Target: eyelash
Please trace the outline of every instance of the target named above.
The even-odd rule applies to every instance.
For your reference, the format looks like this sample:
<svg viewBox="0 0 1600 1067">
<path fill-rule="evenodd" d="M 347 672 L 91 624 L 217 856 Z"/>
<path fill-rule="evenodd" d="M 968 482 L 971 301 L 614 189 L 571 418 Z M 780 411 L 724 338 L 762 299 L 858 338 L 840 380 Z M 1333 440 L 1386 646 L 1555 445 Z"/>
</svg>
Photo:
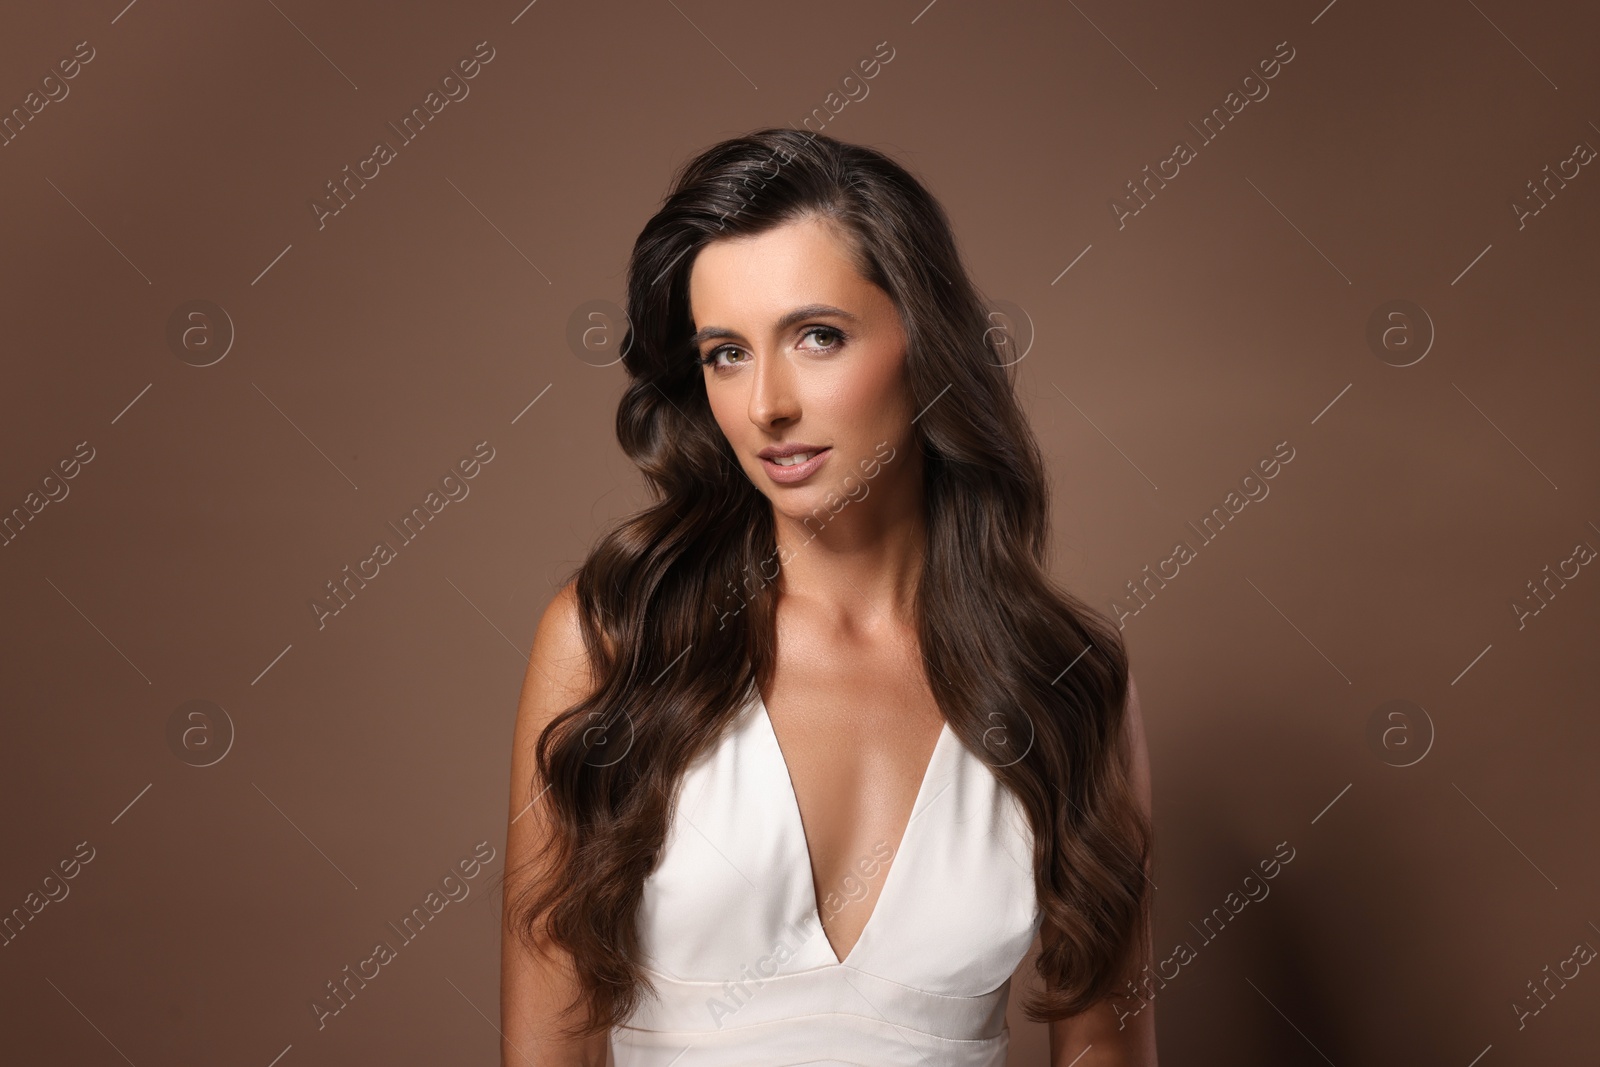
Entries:
<svg viewBox="0 0 1600 1067">
<path fill-rule="evenodd" d="M 848 340 L 847 335 L 841 330 L 833 326 L 817 325 L 808 328 L 800 335 L 802 339 L 818 332 L 833 336 L 836 340 L 821 351 L 833 351 L 842 347 Z M 714 365 L 719 354 L 724 351 L 734 349 L 732 345 L 720 345 L 703 356 L 697 357 L 697 361 L 701 366 L 711 365 L 715 369 L 723 369 Z"/>
</svg>

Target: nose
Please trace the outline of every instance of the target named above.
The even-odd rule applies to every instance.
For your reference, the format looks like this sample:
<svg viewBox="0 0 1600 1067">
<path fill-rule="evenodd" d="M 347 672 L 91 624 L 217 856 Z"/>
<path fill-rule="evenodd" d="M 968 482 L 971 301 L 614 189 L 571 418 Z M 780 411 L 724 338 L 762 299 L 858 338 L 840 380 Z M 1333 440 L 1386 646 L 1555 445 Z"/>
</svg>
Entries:
<svg viewBox="0 0 1600 1067">
<path fill-rule="evenodd" d="M 782 353 L 766 352 L 756 357 L 748 409 L 749 417 L 754 424 L 765 429 L 772 429 L 798 418 L 801 412 L 793 367 Z"/>
</svg>

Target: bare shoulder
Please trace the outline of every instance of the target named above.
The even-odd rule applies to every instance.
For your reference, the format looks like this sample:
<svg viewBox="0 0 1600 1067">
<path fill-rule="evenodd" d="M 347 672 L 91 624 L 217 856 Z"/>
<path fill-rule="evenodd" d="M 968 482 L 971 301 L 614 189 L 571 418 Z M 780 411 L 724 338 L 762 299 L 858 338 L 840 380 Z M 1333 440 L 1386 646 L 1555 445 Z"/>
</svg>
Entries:
<svg viewBox="0 0 1600 1067">
<path fill-rule="evenodd" d="M 576 584 L 575 579 L 565 584 L 553 595 L 542 616 L 536 632 L 533 650 L 551 668 L 561 672 L 563 676 L 588 673 L 588 661 L 583 638 Z M 568 682 L 576 679 L 563 677 Z"/>
<path fill-rule="evenodd" d="M 564 709 L 587 695 L 593 684 L 593 670 L 584 641 L 575 581 L 570 581 L 556 592 L 542 614 L 532 645 L 519 708 L 519 730 L 525 726 L 539 730 Z"/>
<path fill-rule="evenodd" d="M 574 582 L 569 582 L 555 593 L 540 618 L 529 654 L 515 718 L 512 759 L 513 787 L 512 808 L 519 815 L 529 798 L 520 791 L 532 786 L 537 794 L 535 749 L 539 739 L 553 720 L 591 692 L 594 684 L 593 670 L 583 637 L 580 609 Z"/>
<path fill-rule="evenodd" d="M 1151 806 L 1151 789 L 1149 760 L 1144 721 L 1136 683 L 1131 670 L 1128 676 L 1127 693 L 1123 725 L 1126 735 L 1131 774 L 1138 795 L 1147 816 Z"/>
<path fill-rule="evenodd" d="M 1143 737 L 1143 723 L 1138 690 L 1134 674 L 1130 670 L 1127 681 L 1126 700 L 1126 714 L 1130 731 Z"/>
<path fill-rule="evenodd" d="M 580 605 L 572 582 L 557 591 L 541 616 L 531 648 L 516 717 L 512 757 L 503 911 L 501 993 L 501 1064 L 530 1063 L 523 1049 L 541 1049 L 540 1063 L 607 1064 L 609 1037 L 603 1032 L 573 1039 L 561 1031 L 568 1021 L 564 1005 L 581 1004 L 585 989 L 575 975 L 572 958 L 553 942 L 542 922 L 526 917 L 527 894 L 545 887 L 559 859 L 544 849 L 559 834 L 539 779 L 536 755 L 537 741 L 552 720 L 587 695 L 592 673 L 583 635 Z"/>
</svg>

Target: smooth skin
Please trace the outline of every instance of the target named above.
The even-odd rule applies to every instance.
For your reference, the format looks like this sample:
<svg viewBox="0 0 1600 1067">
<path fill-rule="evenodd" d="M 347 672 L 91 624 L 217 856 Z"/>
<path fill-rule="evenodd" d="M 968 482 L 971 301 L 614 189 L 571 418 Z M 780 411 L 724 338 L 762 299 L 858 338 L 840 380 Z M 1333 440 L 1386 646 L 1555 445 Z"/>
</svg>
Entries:
<svg viewBox="0 0 1600 1067">
<path fill-rule="evenodd" d="M 690 272 L 689 298 L 710 408 L 744 472 L 772 504 L 785 589 L 777 607 L 778 654 L 775 675 L 763 697 L 796 793 L 825 935 L 837 959 L 845 959 L 872 915 L 893 856 L 858 893 L 857 861 L 898 847 L 943 722 L 924 675 L 912 606 L 922 564 L 922 471 L 905 371 L 906 337 L 893 301 L 858 272 L 847 235 L 829 220 L 812 215 L 756 235 L 715 240 L 699 252 Z M 576 993 L 561 955 L 537 962 L 508 942 L 502 959 L 503 1064 L 605 1064 L 606 1040 L 563 1044 L 552 1037 L 551 1003 Z M 523 691 L 514 746 L 512 816 L 522 811 L 515 791 L 532 776 L 531 746 L 543 724 L 591 685 L 569 585 L 556 595 L 541 622 Z M 1081 1067 L 1155 1067 L 1153 1005 L 1118 1030 L 1116 1013 L 1107 1002 L 1079 1016 L 1051 1024 L 1051 1064 Z M 772 480 L 757 453 L 764 447 L 794 442 L 830 448 L 824 464 L 805 481 L 786 485 Z M 1141 800 L 1149 811 L 1148 765 L 1136 694 L 1130 683 L 1129 727 Z M 508 872 L 544 828 L 535 805 L 510 825 Z"/>
<path fill-rule="evenodd" d="M 534 755 L 537 738 L 552 719 L 593 691 L 595 682 L 583 640 L 574 583 L 569 583 L 558 592 L 545 611 L 536 632 L 522 689 L 514 732 L 503 905 L 511 904 L 515 891 L 527 881 L 545 876 L 543 869 L 517 874 L 551 831 L 542 802 L 527 800 L 543 791 L 543 779 L 538 779 Z M 572 1020 L 559 1017 L 559 1009 L 575 999 L 580 991 L 573 974 L 570 954 L 542 940 L 537 953 L 529 953 L 508 925 L 509 907 L 503 907 L 501 999 L 501 1066 L 511 1067 L 604 1067 L 611 1062 L 608 1034 L 573 1040 L 557 1032 Z M 533 781 L 531 793 L 522 791 Z"/>
</svg>

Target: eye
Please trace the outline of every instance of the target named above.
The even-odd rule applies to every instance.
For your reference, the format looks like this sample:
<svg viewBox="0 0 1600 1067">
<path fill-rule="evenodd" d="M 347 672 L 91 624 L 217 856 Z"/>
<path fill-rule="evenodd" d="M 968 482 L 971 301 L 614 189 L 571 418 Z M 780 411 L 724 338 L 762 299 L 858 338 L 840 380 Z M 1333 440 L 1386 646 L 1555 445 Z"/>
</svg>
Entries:
<svg viewBox="0 0 1600 1067">
<path fill-rule="evenodd" d="M 802 335 L 802 339 L 820 334 L 825 339 L 831 339 L 831 343 L 825 345 L 819 350 L 828 351 L 842 346 L 845 339 L 843 332 L 833 326 L 819 325 L 808 328 Z"/>
<path fill-rule="evenodd" d="M 813 351 L 832 351 L 841 347 L 846 340 L 846 335 L 836 327 L 825 325 L 815 325 L 804 330 L 800 336 L 802 340 L 816 336 L 826 343 L 807 349 Z M 703 356 L 697 357 L 697 362 L 703 366 L 711 366 L 715 369 L 728 368 L 736 364 L 732 362 L 719 362 L 719 356 L 727 352 L 731 357 L 736 354 L 745 355 L 745 359 L 739 362 L 748 362 L 748 355 L 733 345 L 723 345 L 712 349 Z"/>
<path fill-rule="evenodd" d="M 736 347 L 729 345 L 724 345 L 713 349 L 704 355 L 698 358 L 698 363 L 702 365 L 709 365 L 715 368 L 729 366 L 730 364 L 716 362 L 719 354 L 726 352 L 731 354 L 739 351 Z"/>
</svg>

